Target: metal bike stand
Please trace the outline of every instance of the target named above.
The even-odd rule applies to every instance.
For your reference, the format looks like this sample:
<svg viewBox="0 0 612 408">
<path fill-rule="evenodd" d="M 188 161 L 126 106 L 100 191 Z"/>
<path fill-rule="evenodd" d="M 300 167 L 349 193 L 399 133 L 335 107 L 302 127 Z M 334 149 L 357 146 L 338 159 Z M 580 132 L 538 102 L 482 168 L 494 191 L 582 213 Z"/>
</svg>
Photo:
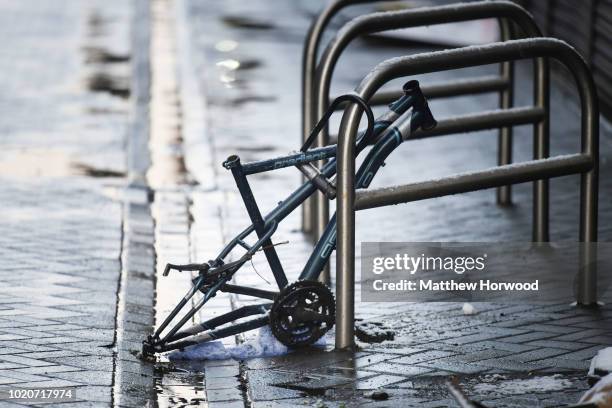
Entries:
<svg viewBox="0 0 612 408">
<path fill-rule="evenodd" d="M 427 73 L 522 59 L 547 57 L 554 58 L 567 67 L 576 80 L 581 102 L 581 153 L 545 158 L 536 157 L 530 161 L 499 166 L 488 170 L 460 174 L 435 180 L 355 193 L 355 173 L 354 142 L 361 115 L 361 109 L 353 104 L 346 107 L 341 121 L 338 148 L 337 207 L 337 245 L 336 264 L 337 274 L 336 287 L 337 309 L 336 348 L 346 348 L 354 345 L 355 211 L 389 205 L 531 181 L 541 180 L 572 174 L 581 174 L 580 243 L 597 243 L 598 174 L 599 146 L 599 112 L 596 88 L 586 62 L 574 49 L 563 41 L 547 38 L 515 40 L 483 46 L 475 46 L 390 59 L 380 64 L 368 74 L 354 92 L 367 101 L 386 83 L 392 79 Z M 579 305 L 595 305 L 597 300 L 596 278 L 597 274 L 595 263 L 587 261 L 596 260 L 596 250 L 589 244 L 581 252 L 581 265 L 588 265 L 580 273 L 577 301 Z M 456 119 L 452 121 L 440 121 L 438 128 L 429 133 L 438 133 L 446 129 L 465 132 L 483 128 L 484 117 L 477 120 Z M 515 108 L 505 111 L 508 120 L 504 123 L 488 123 L 495 128 L 518 123 L 518 115 Z M 547 121 L 548 111 L 543 112 L 541 107 L 519 108 L 535 116 L 542 115 L 538 122 Z"/>
<path fill-rule="evenodd" d="M 318 111 L 314 88 L 315 84 L 316 62 L 320 41 L 324 30 L 334 16 L 342 9 L 348 6 L 372 2 L 377 0 L 337 0 L 330 3 L 317 17 L 313 22 L 307 34 L 303 52 L 302 83 L 302 116 L 303 138 L 306 138 L 317 119 L 316 112 Z M 500 76 L 488 78 L 491 82 L 487 88 L 484 80 L 480 90 L 470 89 L 471 81 L 461 82 L 454 88 L 442 88 L 434 87 L 428 90 L 428 97 L 453 96 L 469 93 L 500 91 L 500 108 L 508 108 L 512 106 L 513 72 L 512 62 L 503 62 L 500 67 Z M 512 152 L 512 128 L 504 128 L 500 130 L 498 164 L 505 164 L 511 162 Z M 302 207 L 302 227 L 305 232 L 312 232 L 315 214 L 315 197 Z M 381 92 L 372 98 L 371 105 L 383 105 L 389 103 L 397 98 L 397 94 L 393 92 Z M 511 193 L 509 185 L 498 188 L 497 195 L 497 202 L 501 205 L 511 205 Z M 501 41 L 513 38 L 511 26 L 506 19 L 499 18 Z M 528 19 L 532 17 L 523 10 Z M 438 94 L 441 90 L 449 94 Z M 510 3 L 508 2 L 488 2 L 492 3 Z M 514 3 L 510 5 L 516 7 Z"/>
<path fill-rule="evenodd" d="M 332 76 L 337 62 L 343 52 L 353 39 L 363 35 L 395 29 L 489 18 L 497 18 L 500 22 L 503 34 L 507 36 L 511 34 L 510 23 L 514 23 L 529 37 L 541 37 L 541 33 L 529 13 L 516 4 L 506 1 L 485 1 L 480 2 L 423 8 L 394 12 L 373 13 L 356 18 L 344 26 L 330 43 L 325 51 L 317 68 L 317 76 L 316 103 L 319 115 L 327 109 Z M 495 91 L 500 93 L 500 107 L 504 109 L 512 107 L 513 70 L 512 61 L 504 61 L 501 65 L 501 75 L 497 76 L 441 83 L 422 87 L 428 98 L 454 96 Z M 536 208 L 533 241 L 548 242 L 548 187 L 545 181 L 534 183 L 534 210 Z M 534 65 L 534 97 L 536 105 L 548 111 L 547 89 L 549 85 L 547 61 L 538 57 Z M 548 156 L 548 123 L 544 121 L 534 126 L 534 157 L 543 158 Z M 511 162 L 512 146 L 511 128 L 507 127 L 500 129 L 499 141 L 498 164 L 503 165 Z M 327 223 L 329 216 L 329 210 L 326 200 L 317 200 L 316 205 L 314 229 L 316 236 Z M 500 204 L 510 204 L 510 189 L 506 186 L 496 194 Z M 319 134 L 318 146 L 329 145 L 329 136 L 326 128 Z"/>
</svg>

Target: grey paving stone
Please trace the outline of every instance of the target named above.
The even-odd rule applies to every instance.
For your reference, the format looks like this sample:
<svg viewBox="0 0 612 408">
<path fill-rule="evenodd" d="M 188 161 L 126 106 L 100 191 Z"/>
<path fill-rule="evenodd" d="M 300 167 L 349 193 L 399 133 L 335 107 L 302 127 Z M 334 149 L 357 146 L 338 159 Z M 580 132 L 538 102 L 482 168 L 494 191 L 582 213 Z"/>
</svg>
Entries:
<svg viewBox="0 0 612 408">
<path fill-rule="evenodd" d="M 479 365 L 472 363 L 467 363 L 443 359 L 438 360 L 419 363 L 419 367 L 425 367 L 439 371 L 444 371 L 446 375 L 446 373 L 450 372 L 460 374 L 477 374 L 485 372 L 490 371 L 490 367 L 479 366 Z"/>
<path fill-rule="evenodd" d="M 112 371 L 103 371 L 89 370 L 84 372 L 60 372 L 54 373 L 55 377 L 83 384 L 91 385 L 106 386 L 111 386 L 113 382 L 112 378 L 113 374 Z"/>
<path fill-rule="evenodd" d="M 600 344 L 609 344 L 612 340 L 612 334 L 608 334 L 610 335 L 603 335 L 590 337 L 583 340 L 585 343 Z"/>
<path fill-rule="evenodd" d="M 539 360 L 538 362 L 550 366 L 550 368 L 545 370 L 547 370 L 550 372 L 555 373 L 562 371 L 572 371 L 574 372 L 578 370 L 583 372 L 590 367 L 590 360 L 576 360 L 561 358 L 564 356 L 560 356 L 560 357 L 548 359 Z"/>
<path fill-rule="evenodd" d="M 95 356 L 84 355 L 76 357 L 59 357 L 47 359 L 51 362 L 56 364 L 58 363 L 80 368 L 84 370 L 89 370 L 112 371 L 113 362 L 103 356 Z"/>
<path fill-rule="evenodd" d="M 428 408 L 434 408 L 453 407 L 457 407 L 458 405 L 456 401 L 452 399 L 438 399 L 440 400 L 429 401 L 425 401 L 421 402 L 419 406 L 425 407 Z"/>
<path fill-rule="evenodd" d="M 486 341 L 478 344 L 482 346 L 489 348 L 506 351 L 513 352 L 523 352 L 535 349 L 537 346 L 530 345 L 529 343 L 525 344 L 518 344 L 501 341 Z"/>
<path fill-rule="evenodd" d="M 357 380 L 353 386 L 356 390 L 371 390 L 392 385 L 396 385 L 401 382 L 406 381 L 406 377 L 397 376 L 391 375 L 383 374 L 378 376 Z"/>
<path fill-rule="evenodd" d="M 27 382 L 23 380 L 18 380 L 13 378 L 7 377 L 0 377 L 0 385 L 6 385 L 17 384 L 20 382 Z"/>
<path fill-rule="evenodd" d="M 237 382 L 235 378 L 231 377 L 216 377 L 206 376 L 205 381 L 206 386 L 206 390 L 215 390 L 222 389 L 237 388 Z"/>
<path fill-rule="evenodd" d="M 43 373 L 29 372 L 22 370 L 27 370 L 27 368 L 22 369 L 3 370 L 0 375 L 4 378 L 9 378 L 13 380 L 18 380 L 24 382 L 40 381 L 44 381 L 48 379 Z"/>
<path fill-rule="evenodd" d="M 208 401 L 213 401 L 217 402 L 222 401 L 242 401 L 242 392 L 236 387 L 232 388 L 216 389 L 207 389 L 206 393 Z"/>
<path fill-rule="evenodd" d="M 48 362 L 36 359 L 28 356 L 29 355 L 25 355 L 19 354 L 21 355 L 6 355 L 0 356 L 0 361 L 3 362 L 19 364 L 26 367 L 30 366 L 50 366 L 55 364 Z"/>
<path fill-rule="evenodd" d="M 511 354 L 511 352 L 502 350 L 492 349 L 485 349 L 455 356 L 452 357 L 456 360 L 468 363 L 472 362 L 476 363 L 481 360 L 507 356 Z"/>
<path fill-rule="evenodd" d="M 506 357 L 508 358 L 499 358 L 479 361 L 478 364 L 482 366 L 489 367 L 495 372 L 520 372 L 522 373 L 549 368 L 551 363 L 546 363 L 543 361 L 529 362 L 525 362 Z"/>
<path fill-rule="evenodd" d="M 412 364 L 400 363 L 393 361 L 386 361 L 378 363 L 368 366 L 361 371 L 367 371 L 384 373 L 407 376 L 406 377 L 418 375 L 425 373 L 431 372 L 431 369 L 418 366 Z"/>
<path fill-rule="evenodd" d="M 553 348 L 546 348 L 543 347 L 530 351 L 512 355 L 513 356 L 507 357 L 518 361 L 525 362 L 540 360 L 550 357 L 563 355 L 567 353 L 565 350 Z"/>
<path fill-rule="evenodd" d="M 39 367 L 41 366 L 22 368 L 17 370 L 13 370 L 13 372 L 29 373 L 30 374 L 44 375 L 52 373 L 67 372 L 80 371 L 80 369 L 76 367 L 60 365 L 54 365 L 52 366 L 45 366 Z"/>
<path fill-rule="evenodd" d="M 524 343 L 532 341 L 537 340 L 545 339 L 554 337 L 557 334 L 549 332 L 531 332 L 529 333 L 501 338 L 497 340 L 504 342 L 517 343 Z"/>
<path fill-rule="evenodd" d="M 453 337 L 448 339 L 442 340 L 443 342 L 455 345 L 460 345 L 464 344 L 477 343 L 484 341 L 495 339 L 507 336 L 509 334 L 503 334 L 498 332 L 492 331 L 493 332 L 488 331 L 484 332 Z M 519 332 L 524 334 L 524 331 Z M 506 330 L 512 330 L 511 328 Z"/>
<path fill-rule="evenodd" d="M 239 374 L 239 368 L 236 366 L 207 366 L 205 369 L 205 373 L 207 378 L 220 378 L 237 377 Z"/>
<path fill-rule="evenodd" d="M 572 351 L 579 350 L 590 347 L 588 343 L 575 342 L 565 341 L 560 341 L 548 339 L 546 340 L 540 340 L 532 342 L 526 343 L 526 345 L 541 347 L 550 347 L 559 349 L 572 350 Z"/>
<path fill-rule="evenodd" d="M 586 349 L 581 350 L 567 353 L 562 356 L 563 359 L 578 360 L 585 360 L 590 359 L 600 350 L 605 347 L 602 345 L 596 345 L 598 346 L 593 346 Z"/>
<path fill-rule="evenodd" d="M 20 382 L 19 386 L 23 388 L 52 388 L 69 387 L 73 387 L 81 384 L 75 382 L 59 379 L 45 379 L 47 380 L 28 382 Z"/>
<path fill-rule="evenodd" d="M 211 408 L 244 408 L 244 403 L 241 399 L 240 401 L 209 401 L 208 403 L 208 407 Z M 255 405 L 258 406 L 263 406 L 261 405 Z"/>
<path fill-rule="evenodd" d="M 443 351 L 432 350 L 419 353 L 413 354 L 388 361 L 392 363 L 406 364 L 411 365 L 442 358 L 454 355 L 457 353 Z"/>
<path fill-rule="evenodd" d="M 520 327 L 522 330 L 538 332 L 546 332 L 562 334 L 567 334 L 577 332 L 582 330 L 578 327 L 566 326 L 559 326 L 555 325 L 560 321 L 554 321 L 550 322 L 554 324 L 535 324 L 525 325 Z"/>
<path fill-rule="evenodd" d="M 575 341 L 582 342 L 586 339 L 602 336 L 605 336 L 607 332 L 601 329 L 586 329 L 574 333 L 562 335 L 554 338 L 553 340 L 564 341 Z"/>
<path fill-rule="evenodd" d="M 84 401 L 90 402 L 105 403 L 110 403 L 112 397 L 110 388 L 106 386 L 101 386 L 89 385 L 87 386 L 80 386 L 76 388 L 76 394 L 78 399 Z"/>
</svg>

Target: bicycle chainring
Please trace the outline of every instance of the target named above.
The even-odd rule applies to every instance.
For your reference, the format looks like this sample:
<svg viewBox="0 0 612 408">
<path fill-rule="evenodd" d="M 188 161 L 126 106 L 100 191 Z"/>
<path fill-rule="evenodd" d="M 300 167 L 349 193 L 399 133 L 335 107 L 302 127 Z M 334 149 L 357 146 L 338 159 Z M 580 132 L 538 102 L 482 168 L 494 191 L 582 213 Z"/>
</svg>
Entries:
<svg viewBox="0 0 612 408">
<path fill-rule="evenodd" d="M 280 342 L 289 347 L 294 348 L 312 345 L 334 326 L 335 320 L 335 299 L 329 288 L 318 281 L 304 281 L 296 282 L 282 289 L 273 304 L 270 313 L 270 324 L 273 334 Z"/>
</svg>

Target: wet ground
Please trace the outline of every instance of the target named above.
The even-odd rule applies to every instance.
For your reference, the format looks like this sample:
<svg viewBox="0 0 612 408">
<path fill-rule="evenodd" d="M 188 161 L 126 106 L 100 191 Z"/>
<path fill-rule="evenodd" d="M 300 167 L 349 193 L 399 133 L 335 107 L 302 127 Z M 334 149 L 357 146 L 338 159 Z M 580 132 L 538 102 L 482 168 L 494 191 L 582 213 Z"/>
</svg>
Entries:
<svg viewBox="0 0 612 408">
<path fill-rule="evenodd" d="M 327 347 L 267 358 L 194 362 L 168 361 L 165 355 L 155 365 L 137 359 L 141 339 L 163 319 L 191 284 L 189 273 L 160 276 L 166 262 L 183 263 L 208 261 L 249 221 L 230 174 L 219 165 L 229 154 L 239 154 L 244 162 L 285 154 L 299 147 L 300 64 L 303 39 L 309 22 L 322 2 L 161 0 L 124 2 L 67 1 L 61 9 L 4 1 L 1 50 L 0 107 L 3 111 L 0 168 L 5 220 L 0 225 L 5 266 L 0 271 L 0 384 L 12 386 L 76 386 L 80 399 L 74 406 L 198 406 L 221 407 L 340 406 L 454 406 L 444 382 L 453 377 L 468 394 L 492 407 L 555 406 L 576 402 L 587 386 L 585 375 L 591 357 L 612 339 L 612 313 L 609 301 L 594 311 L 568 305 L 476 303 L 476 314 L 464 315 L 461 303 L 357 303 L 358 325 L 390 333 L 383 343 L 360 342 L 356 353 L 332 351 L 333 333 L 328 336 Z M 359 213 L 356 241 L 522 241 L 530 238 L 531 185 L 515 187 L 515 206 L 496 207 L 493 190 Z M 496 140 L 494 131 L 405 143 L 389 160 L 373 187 L 418 180 L 495 165 Z M 372 40 L 355 42 L 342 58 L 334 77 L 333 94 L 349 91 L 379 60 L 432 48 Z M 577 235 L 578 178 L 566 177 L 552 182 L 551 225 L 553 240 L 574 240 Z M 574 152 L 579 144 L 576 94 L 564 87 L 553 90 L 552 153 Z M 291 281 L 298 275 L 312 247 L 309 238 L 301 233 L 298 211 L 283 223 L 277 233 L 278 251 Z M 608 242 L 612 236 L 612 192 L 610 127 L 602 123 L 601 156 L 600 238 Z M 261 209 L 270 209 L 299 183 L 300 174 L 292 168 L 251 178 Z M 431 101 L 432 110 L 441 117 L 496 108 L 495 95 Z M 258 255 L 235 278 L 236 283 L 270 289 L 273 280 L 262 256 Z M 254 301 L 244 296 L 217 295 L 193 320 L 193 324 Z M 517 104 L 530 103 L 529 64 L 518 64 Z M 418 77 L 423 82 L 497 72 L 494 66 Z M 531 137 L 526 127 L 516 130 L 515 161 L 531 157 Z M 129 39 L 128 31 L 143 33 L 137 22 L 148 21 L 142 7 L 151 12 L 150 45 Z M 134 71 L 135 58 L 150 48 L 150 90 L 145 71 Z M 332 29 L 371 6 L 355 6 L 333 23 Z M 257 333 L 223 339 L 226 347 L 246 341 Z M 138 138 L 148 131 L 149 124 L 148 145 Z M 133 22 L 129 13 L 144 17 Z"/>
<path fill-rule="evenodd" d="M 210 406 L 243 406 L 245 397 L 247 406 L 454 406 L 444 381 L 454 377 L 468 394 L 493 406 L 557 406 L 575 402 L 588 386 L 584 377 L 591 357 L 612 339 L 611 315 L 608 305 L 595 312 L 562 304 L 546 305 L 478 303 L 475 316 L 465 316 L 457 303 L 401 304 L 358 303 L 358 319 L 392 331 L 395 338 L 380 344 L 363 344 L 356 354 L 320 350 L 241 362 L 227 360 L 198 363 L 161 363 L 156 382 L 160 405 L 196 404 L 206 399 Z M 158 189 L 154 206 L 158 206 L 158 267 L 166 261 L 191 262 L 209 259 L 248 221 L 231 176 L 219 165 L 229 154 L 239 154 L 243 162 L 271 157 L 296 149 L 299 144 L 299 79 L 302 41 L 309 21 L 318 7 L 313 2 L 226 2 L 222 5 L 184 0 L 178 2 L 178 64 L 184 159 L 190 182 Z M 522 241 L 530 237 L 531 185 L 515 186 L 515 206 L 504 208 L 494 205 L 494 191 L 479 192 L 359 213 L 357 241 Z M 495 165 L 496 132 L 481 132 L 470 135 L 415 141 L 399 148 L 375 181 L 374 187 L 423 179 Z M 385 58 L 429 49 L 385 44 L 372 40 L 353 44 L 340 63 L 334 79 L 333 94 L 349 91 L 369 69 Z M 552 181 L 551 231 L 554 240 L 573 240 L 577 235 L 577 176 Z M 579 146 L 577 109 L 568 101 L 577 98 L 570 89 L 555 87 L 553 93 L 552 154 L 572 152 Z M 298 213 L 291 215 L 277 232 L 278 240 L 290 243 L 277 248 L 289 276 L 297 276 L 306 260 L 311 243 L 299 230 L 300 221 Z M 299 183 L 300 174 L 292 169 L 251 177 L 253 189 L 262 209 L 270 209 Z M 432 110 L 441 117 L 496 108 L 497 99 L 494 95 L 431 101 Z M 188 287 L 190 278 L 177 276 L 158 285 L 158 319 Z M 255 258 L 253 268 L 235 277 L 237 283 L 270 289 L 271 275 L 263 259 Z M 196 319 L 205 319 L 236 306 L 253 303 L 243 295 L 216 298 Z M 422 82 L 496 73 L 496 66 L 419 76 Z M 516 128 L 515 161 L 527 160 L 531 155 L 531 137 L 527 127 Z M 530 104 L 529 64 L 518 64 L 517 104 Z M 606 198 L 600 200 L 600 239 L 611 239 L 610 219 L 612 207 Z M 602 132 L 602 175 L 609 173 L 610 141 L 606 124 Z M 379 402 L 371 392 L 382 387 L 388 392 L 388 400 Z M 356 7 L 339 17 L 334 27 L 364 9 Z M 608 178 L 602 176 L 602 198 L 612 187 Z M 244 340 L 240 337 L 223 340 L 226 345 Z"/>
</svg>

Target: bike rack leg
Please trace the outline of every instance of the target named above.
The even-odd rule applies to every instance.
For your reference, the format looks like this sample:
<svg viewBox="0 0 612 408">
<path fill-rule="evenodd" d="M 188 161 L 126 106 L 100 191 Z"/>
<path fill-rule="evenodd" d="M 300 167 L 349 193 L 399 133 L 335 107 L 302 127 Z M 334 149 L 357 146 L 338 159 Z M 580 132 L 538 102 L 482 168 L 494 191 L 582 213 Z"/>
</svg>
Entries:
<svg viewBox="0 0 612 408">
<path fill-rule="evenodd" d="M 598 224 L 598 201 L 599 165 L 598 161 L 599 153 L 599 114 L 597 102 L 595 88 L 592 77 L 585 75 L 579 89 L 582 98 L 589 100 L 589 95 L 592 100 L 587 108 L 588 115 L 585 114 L 583 109 L 581 126 L 583 130 L 582 143 L 582 151 L 595 158 L 593 169 L 581 175 L 580 224 L 580 231 L 579 240 L 582 244 L 580 255 L 580 260 L 584 268 L 580 271 L 578 291 L 576 298 L 578 304 L 585 306 L 597 306 L 597 268 L 596 264 L 597 256 Z"/>
<path fill-rule="evenodd" d="M 506 61 L 500 65 L 500 76 L 508 80 L 509 87 L 500 92 L 499 99 L 499 105 L 500 109 L 507 109 L 513 107 L 514 75 L 514 62 Z M 499 129 L 498 144 L 498 165 L 505 165 L 512 163 L 513 127 L 504 127 Z M 511 190 L 511 185 L 497 187 L 496 196 L 498 205 L 507 206 L 512 205 Z M 502 18 L 498 19 L 500 28 L 500 36 L 502 42 L 514 38 L 513 27 L 508 19 Z"/>
<path fill-rule="evenodd" d="M 335 345 L 336 349 L 352 348 L 354 344 L 354 309 L 355 287 L 355 212 L 354 208 L 355 196 L 355 160 L 342 160 L 337 162 L 337 213 L 336 276 L 336 322 Z M 339 133 L 338 152 L 342 154 L 340 149 L 344 149 L 347 157 L 354 157 L 354 145 L 347 144 L 345 135 L 353 135 L 357 130 L 360 115 L 358 110 L 349 108 L 343 115 Z M 352 125 L 352 129 L 347 127 Z"/>
<path fill-rule="evenodd" d="M 543 109 L 546 113 L 545 118 L 538 123 L 534 124 L 534 138 L 533 142 L 534 148 L 534 159 L 549 158 L 550 144 L 549 115 L 550 117 L 549 102 L 550 76 L 547 58 L 538 58 L 534 63 L 534 97 L 535 105 Z M 550 240 L 549 235 L 549 182 L 546 178 L 533 183 L 533 226 L 532 241 L 537 242 L 547 242 Z"/>
</svg>

